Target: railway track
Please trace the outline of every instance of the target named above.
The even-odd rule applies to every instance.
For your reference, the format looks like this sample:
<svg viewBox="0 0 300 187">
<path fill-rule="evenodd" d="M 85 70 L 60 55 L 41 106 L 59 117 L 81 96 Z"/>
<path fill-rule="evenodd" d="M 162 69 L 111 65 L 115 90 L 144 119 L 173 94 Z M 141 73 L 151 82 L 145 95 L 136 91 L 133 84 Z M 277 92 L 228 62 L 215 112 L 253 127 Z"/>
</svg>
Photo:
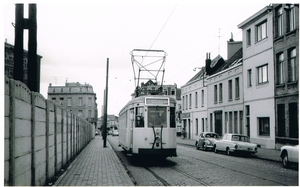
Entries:
<svg viewBox="0 0 300 187">
<path fill-rule="evenodd" d="M 164 162 L 164 161 L 160 163 L 157 165 L 152 161 L 147 162 L 146 164 L 133 158 L 131 158 L 122 151 L 118 151 L 116 145 L 118 142 L 114 140 L 116 139 L 111 138 L 109 141 L 111 141 L 111 145 L 114 150 L 116 154 L 119 158 L 125 169 L 133 182 L 136 186 L 145 185 L 144 183 L 141 183 L 139 179 L 136 179 L 134 175 L 129 162 L 133 162 L 137 165 L 133 167 L 137 167 L 142 168 L 145 170 L 140 172 L 141 175 L 141 172 L 146 172 L 143 174 L 148 176 L 146 177 L 151 179 L 152 184 L 146 184 L 147 185 L 158 184 L 161 186 L 187 186 L 193 184 L 195 187 L 195 185 L 200 186 L 210 186 L 210 185 L 191 175 L 186 172 L 177 169 L 169 163 Z M 153 181 L 154 177 L 158 181 L 154 182 Z M 151 178 L 149 175 L 150 173 L 152 176 Z M 170 176 L 174 178 L 170 179 Z M 165 175 L 168 174 L 170 175 Z"/>
</svg>

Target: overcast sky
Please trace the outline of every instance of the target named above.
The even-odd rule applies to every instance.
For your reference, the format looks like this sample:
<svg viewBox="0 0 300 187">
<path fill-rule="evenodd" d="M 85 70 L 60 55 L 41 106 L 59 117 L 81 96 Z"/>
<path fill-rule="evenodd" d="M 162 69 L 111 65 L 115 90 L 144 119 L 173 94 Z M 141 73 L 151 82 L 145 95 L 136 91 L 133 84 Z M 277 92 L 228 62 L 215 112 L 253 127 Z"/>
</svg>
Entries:
<svg viewBox="0 0 300 187">
<path fill-rule="evenodd" d="M 205 65 L 206 53 L 210 52 L 212 59 L 219 54 L 226 60 L 227 56 L 227 42 L 230 38 L 232 32 L 234 41 L 242 41 L 242 30 L 236 26 L 269 4 L 263 1 L 259 3 L 236 3 L 225 1 L 212 1 L 206 4 L 195 1 L 138 1 L 115 1 L 109 0 L 96 3 L 87 3 L 88 1 L 71 1 L 67 3 L 48 3 L 44 1 L 37 2 L 37 53 L 43 57 L 41 61 L 41 80 L 40 93 L 46 98 L 49 83 L 59 86 L 65 85 L 65 82 L 74 82 L 87 83 L 92 85 L 97 96 L 98 109 L 100 118 L 106 75 L 106 63 L 108 57 L 109 59 L 108 114 L 118 115 L 120 110 L 130 99 L 135 86 L 133 79 L 133 73 L 130 52 L 134 49 L 144 49 L 163 50 L 168 54 L 166 59 L 164 84 L 177 84 L 180 89 L 196 72 L 192 69 Z M 14 44 L 14 28 L 11 23 L 15 21 L 15 5 L 11 3 L 4 3 L 4 38 L 9 44 Z M 28 18 L 28 4 L 24 2 L 24 17 Z M 27 49 L 27 30 L 24 36 L 24 48 Z"/>
</svg>

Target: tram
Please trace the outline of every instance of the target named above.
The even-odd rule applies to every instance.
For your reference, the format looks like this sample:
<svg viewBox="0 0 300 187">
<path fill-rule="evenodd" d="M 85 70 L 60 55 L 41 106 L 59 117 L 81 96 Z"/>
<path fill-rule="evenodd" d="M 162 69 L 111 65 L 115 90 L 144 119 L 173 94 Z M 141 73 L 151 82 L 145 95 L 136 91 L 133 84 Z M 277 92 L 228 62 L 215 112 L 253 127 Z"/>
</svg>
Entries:
<svg viewBox="0 0 300 187">
<path fill-rule="evenodd" d="M 176 129 L 175 114 L 176 100 L 172 97 L 164 95 L 145 95 L 134 98 L 127 103 L 119 113 L 119 144 L 124 150 L 136 155 L 152 156 L 155 157 L 166 158 L 170 156 L 177 156 L 176 147 Z"/>
</svg>

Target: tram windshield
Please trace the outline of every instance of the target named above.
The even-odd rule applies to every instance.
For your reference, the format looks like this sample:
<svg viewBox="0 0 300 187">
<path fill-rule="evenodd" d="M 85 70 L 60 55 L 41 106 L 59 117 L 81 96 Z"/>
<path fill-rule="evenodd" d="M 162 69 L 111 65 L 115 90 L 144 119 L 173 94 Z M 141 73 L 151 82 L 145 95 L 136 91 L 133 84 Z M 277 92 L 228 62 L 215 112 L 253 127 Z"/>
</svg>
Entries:
<svg viewBox="0 0 300 187">
<path fill-rule="evenodd" d="M 148 107 L 148 127 L 159 127 L 164 126 L 162 127 L 167 127 L 167 108 L 165 107 L 154 106 L 152 107 Z"/>
</svg>

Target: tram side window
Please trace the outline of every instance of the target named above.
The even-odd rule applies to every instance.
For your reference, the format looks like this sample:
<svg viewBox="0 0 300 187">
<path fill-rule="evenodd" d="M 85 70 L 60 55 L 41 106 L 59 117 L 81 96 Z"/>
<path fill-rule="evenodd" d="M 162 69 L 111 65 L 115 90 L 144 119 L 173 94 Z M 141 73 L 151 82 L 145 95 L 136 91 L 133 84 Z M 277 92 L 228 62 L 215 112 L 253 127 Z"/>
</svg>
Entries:
<svg viewBox="0 0 300 187">
<path fill-rule="evenodd" d="M 175 128 L 176 126 L 176 120 L 175 122 L 176 116 L 175 111 L 175 107 L 170 107 L 170 126 L 171 128 Z"/>
<path fill-rule="evenodd" d="M 143 111 L 143 107 L 136 107 L 136 110 L 135 115 L 136 113 L 135 119 L 136 117 L 135 127 L 144 127 L 144 120 Z"/>
</svg>

